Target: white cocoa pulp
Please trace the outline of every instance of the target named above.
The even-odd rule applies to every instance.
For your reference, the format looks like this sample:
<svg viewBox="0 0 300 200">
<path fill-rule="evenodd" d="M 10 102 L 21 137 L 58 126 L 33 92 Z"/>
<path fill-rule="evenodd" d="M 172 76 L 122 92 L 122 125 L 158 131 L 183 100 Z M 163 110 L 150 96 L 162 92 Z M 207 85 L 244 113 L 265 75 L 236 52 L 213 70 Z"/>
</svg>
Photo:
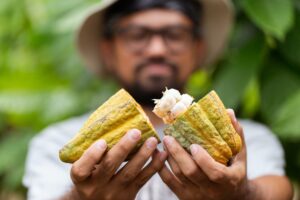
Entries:
<svg viewBox="0 0 300 200">
<path fill-rule="evenodd" d="M 154 113 L 159 117 L 163 119 L 164 123 L 170 124 L 171 123 L 179 116 L 185 112 L 191 105 L 193 102 L 194 98 L 187 94 L 183 94 L 181 95 L 179 91 L 175 89 L 168 89 L 166 88 L 161 99 L 154 99 L 155 106 L 153 110 Z"/>
</svg>

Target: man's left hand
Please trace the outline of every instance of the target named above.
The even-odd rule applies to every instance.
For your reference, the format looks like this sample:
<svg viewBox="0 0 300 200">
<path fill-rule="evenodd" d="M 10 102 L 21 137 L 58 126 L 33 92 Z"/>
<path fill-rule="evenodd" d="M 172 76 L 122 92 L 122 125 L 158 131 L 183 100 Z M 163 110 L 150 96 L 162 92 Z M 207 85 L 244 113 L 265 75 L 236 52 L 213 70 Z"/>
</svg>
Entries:
<svg viewBox="0 0 300 200">
<path fill-rule="evenodd" d="M 164 146 L 169 155 L 168 160 L 172 173 L 165 164 L 163 168 L 159 173 L 161 178 L 178 197 L 180 199 L 185 200 L 198 199 L 209 200 L 245 199 L 244 196 L 247 192 L 248 183 L 246 165 L 246 148 L 244 140 L 243 131 L 236 119 L 233 110 L 228 109 L 228 112 L 231 118 L 232 123 L 236 130 L 240 135 L 243 141 L 243 147 L 240 153 L 235 156 L 231 161 L 230 166 L 226 166 L 217 162 L 200 146 L 196 144 L 191 145 L 191 155 L 185 151 L 173 137 L 165 136 L 164 141 Z"/>
</svg>

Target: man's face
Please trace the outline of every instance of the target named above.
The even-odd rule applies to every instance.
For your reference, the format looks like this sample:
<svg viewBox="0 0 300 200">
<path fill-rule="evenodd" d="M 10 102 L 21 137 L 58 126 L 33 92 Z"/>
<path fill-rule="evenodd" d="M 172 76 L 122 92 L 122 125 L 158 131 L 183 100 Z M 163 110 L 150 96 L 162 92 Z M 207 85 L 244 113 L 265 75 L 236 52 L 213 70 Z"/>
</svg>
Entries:
<svg viewBox="0 0 300 200">
<path fill-rule="evenodd" d="M 182 90 L 188 78 L 202 60 L 202 44 L 200 40 L 195 38 L 193 31 L 193 24 L 189 18 L 177 11 L 161 9 L 153 9 L 139 12 L 138 12 L 123 18 L 118 22 L 115 34 L 112 40 L 106 42 L 107 57 L 104 58 L 109 65 L 110 69 L 125 89 L 126 89 L 141 103 L 148 104 L 151 99 L 160 97 L 165 87 Z"/>
</svg>

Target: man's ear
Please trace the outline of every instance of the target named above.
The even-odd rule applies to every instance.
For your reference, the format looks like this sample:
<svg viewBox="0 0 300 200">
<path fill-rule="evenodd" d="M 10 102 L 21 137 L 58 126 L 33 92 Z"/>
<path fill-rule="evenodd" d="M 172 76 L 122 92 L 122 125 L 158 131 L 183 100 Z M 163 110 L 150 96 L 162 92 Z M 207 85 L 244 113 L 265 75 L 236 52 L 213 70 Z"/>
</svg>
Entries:
<svg viewBox="0 0 300 200">
<path fill-rule="evenodd" d="M 103 66 L 107 72 L 112 73 L 114 70 L 114 57 L 113 46 L 113 42 L 112 40 L 104 39 L 100 41 L 100 55 Z"/>
</svg>

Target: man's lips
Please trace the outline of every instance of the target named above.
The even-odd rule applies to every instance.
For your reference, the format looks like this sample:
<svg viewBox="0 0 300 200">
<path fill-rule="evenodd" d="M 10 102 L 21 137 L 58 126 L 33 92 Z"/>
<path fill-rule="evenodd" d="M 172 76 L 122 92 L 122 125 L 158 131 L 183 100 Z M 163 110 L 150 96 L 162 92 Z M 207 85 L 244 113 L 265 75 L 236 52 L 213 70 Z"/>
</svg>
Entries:
<svg viewBox="0 0 300 200">
<path fill-rule="evenodd" d="M 149 74 L 147 75 L 165 76 L 170 76 L 172 75 L 172 71 L 173 71 L 171 66 L 163 64 L 150 64 L 146 66 L 145 66 L 143 70 L 142 69 L 142 73 Z"/>
</svg>

